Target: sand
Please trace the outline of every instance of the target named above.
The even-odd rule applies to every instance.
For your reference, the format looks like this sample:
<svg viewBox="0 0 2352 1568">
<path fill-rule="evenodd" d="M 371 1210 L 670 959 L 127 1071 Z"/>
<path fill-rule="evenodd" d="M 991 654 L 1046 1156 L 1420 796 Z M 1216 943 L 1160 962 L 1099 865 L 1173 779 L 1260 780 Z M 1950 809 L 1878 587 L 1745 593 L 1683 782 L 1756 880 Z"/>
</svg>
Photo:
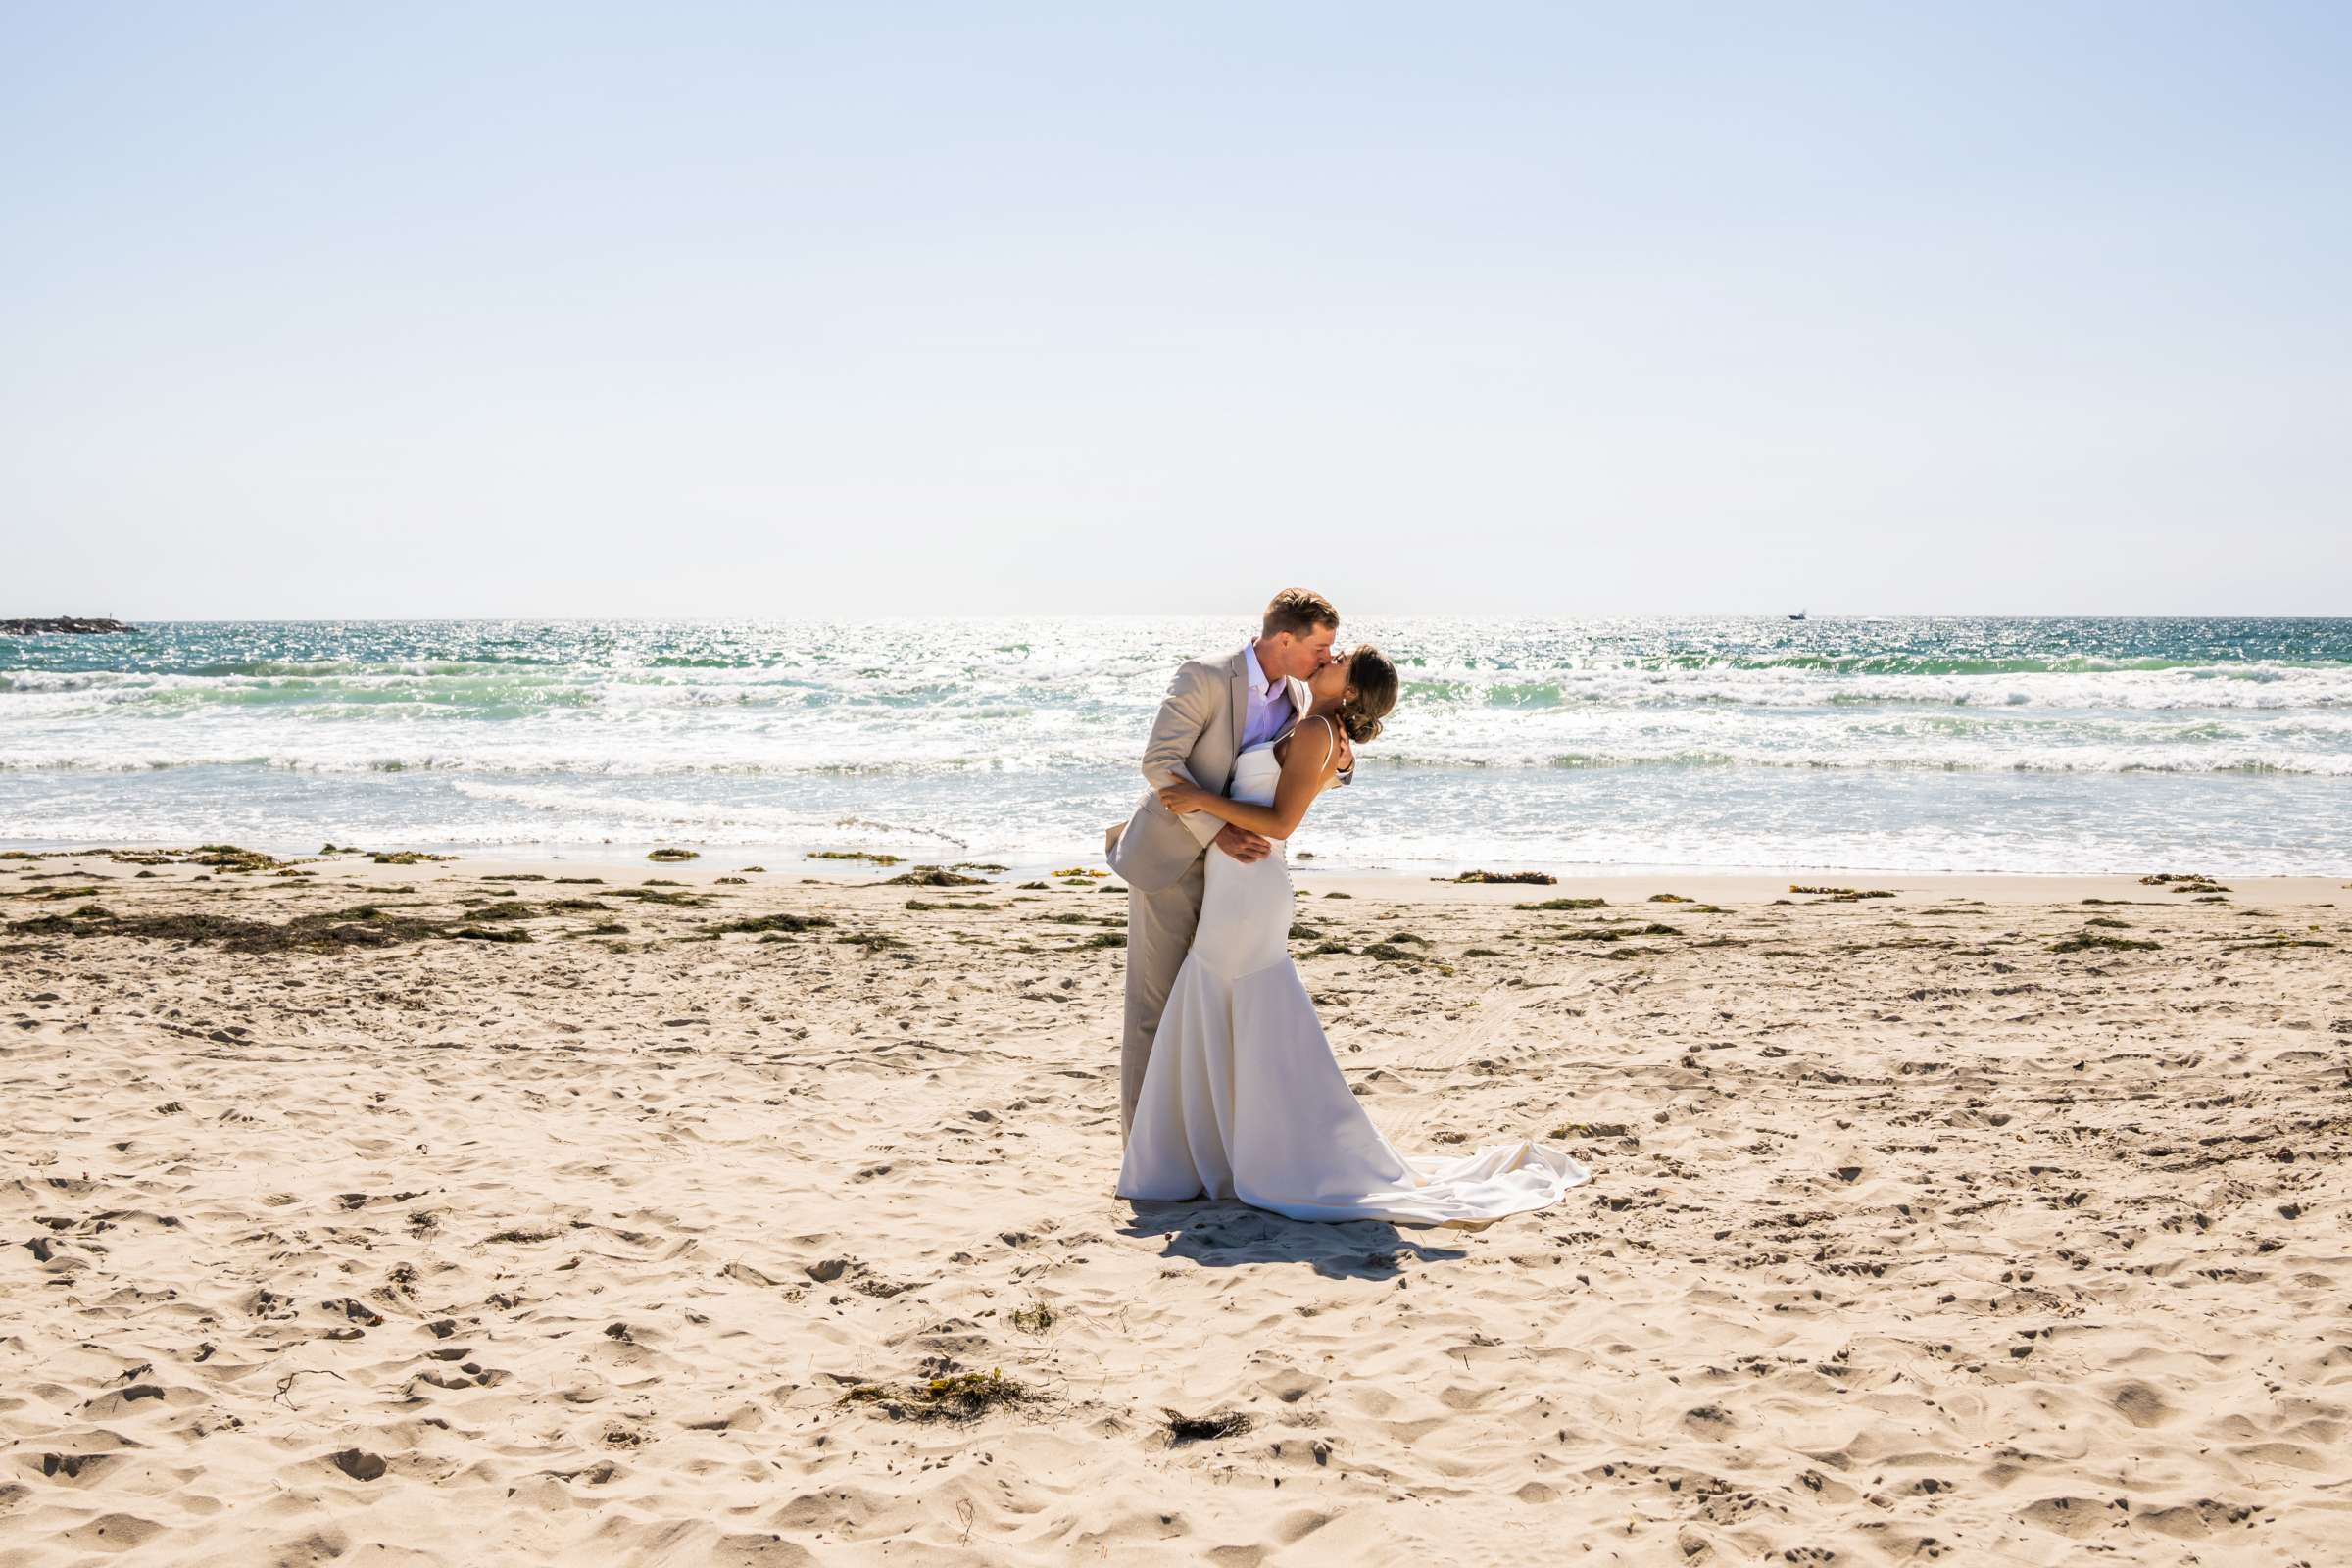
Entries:
<svg viewBox="0 0 2352 1568">
<path fill-rule="evenodd" d="M 1837 878 L 1885 900 L 1794 896 L 1781 878 L 1614 877 L 1530 890 L 1305 877 L 1298 949 L 1347 1072 L 1406 1149 L 1525 1134 L 1559 1140 L 1596 1173 L 1563 1204 L 1477 1231 L 1297 1224 L 1232 1204 L 1131 1205 L 1113 1198 L 1119 896 L 1097 888 L 856 886 L 716 853 L 688 865 L 310 862 L 295 874 L 79 857 L 0 865 L 0 1563 L 2344 1563 L 2352 1560 L 2351 893 L 2335 882 L 2244 882 L 2205 895 L 2120 879 Z M 383 914 L 298 926 L 388 941 L 278 952 L 287 922 L 366 904 Z M 928 1380 L 972 1375 L 946 1392 L 1007 1397 L 974 1412 L 934 1408 Z M 833 924 L 712 935 L 717 923 L 782 913 Z M 705 905 L 629 900 L 649 876 Z M 2159 946 L 2051 952 L 2078 933 Z M 1607 899 L 1592 911 L 1513 907 L 1568 895 Z M 1571 934 L 1670 926 L 1611 943 Z"/>
</svg>

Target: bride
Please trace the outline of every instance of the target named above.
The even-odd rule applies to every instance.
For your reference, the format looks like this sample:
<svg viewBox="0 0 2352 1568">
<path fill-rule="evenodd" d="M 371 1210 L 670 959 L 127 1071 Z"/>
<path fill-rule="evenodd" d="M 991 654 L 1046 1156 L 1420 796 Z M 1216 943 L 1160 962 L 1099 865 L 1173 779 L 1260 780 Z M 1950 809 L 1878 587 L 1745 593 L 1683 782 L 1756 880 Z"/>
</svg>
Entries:
<svg viewBox="0 0 2352 1568">
<path fill-rule="evenodd" d="M 1204 812 L 1274 841 L 1277 852 L 1251 863 L 1210 852 L 1198 931 L 1161 1014 L 1130 1132 L 1116 1193 L 1129 1200 L 1233 1199 L 1299 1220 L 1479 1224 L 1553 1202 L 1590 1174 L 1566 1154 L 1526 1141 L 1494 1143 L 1467 1156 L 1403 1156 L 1373 1124 L 1344 1078 L 1287 947 L 1294 898 L 1283 843 L 1325 788 L 1351 781 L 1355 747 L 1374 740 L 1398 692 L 1394 663 L 1368 643 L 1319 671 L 1307 682 L 1313 706 L 1290 735 L 1241 754 L 1228 799 L 1180 781 L 1157 792 L 1171 812 Z"/>
</svg>

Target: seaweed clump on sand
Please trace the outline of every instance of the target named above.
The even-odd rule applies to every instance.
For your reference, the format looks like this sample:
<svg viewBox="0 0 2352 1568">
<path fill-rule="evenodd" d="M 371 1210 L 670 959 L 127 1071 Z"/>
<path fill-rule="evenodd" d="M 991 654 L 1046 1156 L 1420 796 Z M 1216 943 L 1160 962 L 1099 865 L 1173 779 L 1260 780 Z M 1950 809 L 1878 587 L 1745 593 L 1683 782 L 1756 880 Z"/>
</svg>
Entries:
<svg viewBox="0 0 2352 1568">
<path fill-rule="evenodd" d="M 1636 937 L 1652 936 L 1678 936 L 1683 933 L 1678 929 L 1661 923 L 1653 922 L 1642 925 L 1607 925 L 1586 926 L 1558 933 L 1558 940 L 1613 943 Z"/>
<path fill-rule="evenodd" d="M 1536 902 L 1514 904 L 1513 908 L 1522 911 L 1586 910 L 1606 906 L 1606 900 L 1598 897 L 1584 898 L 1572 897 L 1562 897 Z"/>
<path fill-rule="evenodd" d="M 1433 881 L 1460 884 L 1555 885 L 1557 880 L 1555 876 L 1535 871 L 1494 872 L 1481 869 L 1464 871 L 1451 878 L 1432 878 Z"/>
<path fill-rule="evenodd" d="M 1226 1411 L 1192 1417 L 1164 1406 L 1165 1427 L 1173 1446 L 1201 1441 L 1216 1441 L 1245 1434 L 1251 1430 L 1254 1424 L 1252 1417 L 1243 1412 Z"/>
<path fill-rule="evenodd" d="M 459 857 L 413 851 L 377 852 L 370 855 L 372 863 L 392 865 L 409 865 L 456 860 Z"/>
<path fill-rule="evenodd" d="M 235 845 L 200 845 L 188 854 L 187 862 L 202 865 L 220 872 L 248 873 L 263 871 L 276 871 L 284 868 L 284 862 L 263 852 L 245 850 Z"/>
<path fill-rule="evenodd" d="M 113 923 L 117 918 L 110 910 L 93 904 L 77 909 L 44 915 L 13 923 L 8 928 L 11 932 L 34 936 L 74 934 L 104 934 L 101 929 L 85 928 L 84 922 L 93 922 L 100 926 Z"/>
<path fill-rule="evenodd" d="M 677 906 L 703 906 L 711 903 L 708 898 L 689 892 L 671 892 L 650 887 L 633 888 L 610 888 L 602 897 L 634 899 L 642 903 Z"/>
<path fill-rule="evenodd" d="M 972 1421 L 998 1408 L 1021 1404 L 1037 1397 L 1026 1386 L 994 1370 L 986 1373 L 962 1372 L 929 1378 L 924 1383 L 900 1386 L 876 1383 L 854 1386 L 841 1396 L 841 1405 L 873 1405 L 895 1420 L 939 1421 Z"/>
<path fill-rule="evenodd" d="M 150 867 L 172 864 L 195 864 L 225 871 L 282 871 L 299 862 L 284 862 L 267 854 L 230 845 L 205 845 L 194 848 L 139 849 L 127 850 L 104 847 L 49 852 L 0 851 L 0 860 L 34 861 L 47 858 L 74 858 L 99 859 Z"/>
<path fill-rule="evenodd" d="M 372 906 L 296 917 L 283 924 L 212 914 L 166 914 L 119 916 L 95 905 L 80 910 L 9 925 L 10 934 L 129 937 L 134 940 L 212 944 L 235 953 L 332 952 L 358 948 L 380 948 L 438 938 L 459 937 L 475 928 L 453 930 L 435 921 L 390 914 Z M 527 934 L 515 930 L 490 940 L 528 940 Z"/>
<path fill-rule="evenodd" d="M 2115 937 L 2096 932 L 2085 931 L 2066 937 L 2051 945 L 2049 951 L 2054 954 L 2071 954 L 2091 951 L 2153 951 L 2161 948 L 2157 941 Z"/>
<path fill-rule="evenodd" d="M 919 865 L 910 870 L 887 879 L 881 885 L 935 887 L 986 886 L 986 877 L 964 874 L 947 867 L 932 865 Z"/>
<path fill-rule="evenodd" d="M 660 862 L 680 862 L 699 858 L 699 852 L 675 848 L 661 848 L 650 852 L 647 857 L 648 860 Z"/>
<path fill-rule="evenodd" d="M 1855 902 L 1871 899 L 1887 899 L 1895 896 L 1893 892 L 1886 890 L 1860 890 L 1849 888 L 1791 884 L 1789 888 L 1790 893 L 1824 897 L 1835 902 Z"/>
<path fill-rule="evenodd" d="M 500 921 L 535 918 L 542 912 L 524 901 L 501 901 L 479 906 L 467 911 L 467 918 L 476 921 Z"/>
<path fill-rule="evenodd" d="M 2139 881 L 2143 885 L 2165 887 L 2169 892 L 2200 895 L 2221 895 L 2233 891 L 2206 875 L 2195 873 L 2159 873 L 2141 877 Z"/>
<path fill-rule="evenodd" d="M 1385 963 L 1427 964 L 1434 966 L 1440 973 L 1449 975 L 1453 973 L 1452 965 L 1431 958 L 1428 955 L 1399 944 L 1397 938 L 1426 947 L 1426 940 L 1399 932 L 1396 938 L 1364 944 L 1359 955 Z"/>
<path fill-rule="evenodd" d="M 737 933 L 799 933 L 834 926 L 834 920 L 826 916 L 782 912 L 774 914 L 745 917 L 722 922 L 706 929 L 712 936 Z"/>
</svg>

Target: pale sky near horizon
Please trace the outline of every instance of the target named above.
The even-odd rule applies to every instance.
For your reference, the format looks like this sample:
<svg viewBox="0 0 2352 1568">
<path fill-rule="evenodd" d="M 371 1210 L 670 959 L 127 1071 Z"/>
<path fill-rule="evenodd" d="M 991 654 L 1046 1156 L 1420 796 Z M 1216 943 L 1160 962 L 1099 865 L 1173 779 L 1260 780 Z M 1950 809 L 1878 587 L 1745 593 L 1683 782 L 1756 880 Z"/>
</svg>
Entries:
<svg viewBox="0 0 2352 1568">
<path fill-rule="evenodd" d="M 2352 613 L 2352 6 L 2322 4 L 805 6 L 0 4 L 0 613 L 147 617 L 1230 612 L 1295 580 L 1367 612 Z"/>
</svg>

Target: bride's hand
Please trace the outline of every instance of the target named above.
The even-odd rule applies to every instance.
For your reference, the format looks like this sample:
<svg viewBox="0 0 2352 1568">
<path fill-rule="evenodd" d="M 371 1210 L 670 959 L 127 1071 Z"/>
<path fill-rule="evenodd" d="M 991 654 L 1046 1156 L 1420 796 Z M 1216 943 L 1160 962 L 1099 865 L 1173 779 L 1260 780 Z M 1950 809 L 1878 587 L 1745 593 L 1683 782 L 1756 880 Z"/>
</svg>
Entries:
<svg viewBox="0 0 2352 1568">
<path fill-rule="evenodd" d="M 1179 781 L 1162 787 L 1156 792 L 1162 805 L 1173 814 L 1186 814 L 1200 809 L 1202 803 L 1210 798 L 1205 791 L 1190 783 Z"/>
</svg>

